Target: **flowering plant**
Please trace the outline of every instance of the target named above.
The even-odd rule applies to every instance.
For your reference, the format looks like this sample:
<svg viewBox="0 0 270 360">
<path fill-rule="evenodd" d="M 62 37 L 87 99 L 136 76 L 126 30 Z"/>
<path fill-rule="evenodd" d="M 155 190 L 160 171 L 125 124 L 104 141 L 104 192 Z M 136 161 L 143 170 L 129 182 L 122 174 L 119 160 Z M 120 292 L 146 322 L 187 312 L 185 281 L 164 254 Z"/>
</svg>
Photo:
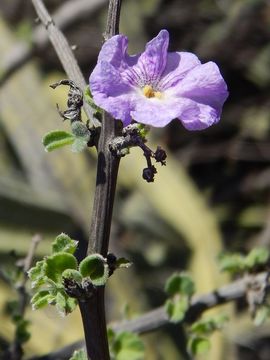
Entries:
<svg viewBox="0 0 270 360">
<path fill-rule="evenodd" d="M 97 64 L 90 77 L 90 87 L 95 103 L 108 112 L 115 118 L 121 120 L 126 127 L 133 119 L 137 122 L 162 128 L 175 118 L 179 119 L 187 130 L 202 130 L 218 122 L 220 118 L 223 105 L 228 96 L 227 87 L 217 65 L 213 62 L 201 63 L 197 56 L 189 52 L 168 52 L 169 34 L 167 30 L 161 30 L 157 36 L 147 43 L 143 53 L 131 56 L 127 54 L 128 38 L 123 35 L 116 35 L 105 42 L 100 52 Z"/>
</svg>

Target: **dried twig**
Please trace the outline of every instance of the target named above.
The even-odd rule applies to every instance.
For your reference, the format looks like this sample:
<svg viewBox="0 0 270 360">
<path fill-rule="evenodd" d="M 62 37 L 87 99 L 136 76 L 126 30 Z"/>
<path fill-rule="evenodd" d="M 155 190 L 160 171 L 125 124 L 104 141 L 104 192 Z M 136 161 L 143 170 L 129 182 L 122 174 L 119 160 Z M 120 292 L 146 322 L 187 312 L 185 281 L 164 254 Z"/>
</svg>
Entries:
<svg viewBox="0 0 270 360">
<path fill-rule="evenodd" d="M 47 30 L 48 35 L 50 40 L 67 75 L 72 80 L 82 89 L 83 89 L 87 86 L 77 62 L 71 49 L 65 37 L 61 31 L 56 27 L 54 22 L 41 0 L 32 0 L 33 6 L 34 6 L 40 20 Z M 99 121 L 94 117 L 93 113 L 93 109 L 85 101 L 84 105 L 84 109 L 89 119 L 93 124 L 96 128 L 100 125 Z"/>
<path fill-rule="evenodd" d="M 42 24 L 36 27 L 33 31 L 32 40 L 32 46 L 26 43 L 20 43 L 15 45 L 8 54 L 1 59 L 2 68 L 1 69 L 0 86 L 2 86 L 18 69 L 29 61 L 37 52 L 44 51 L 50 42 L 46 30 Z M 89 17 L 106 4 L 107 0 L 76 0 L 78 1 L 69 0 L 56 10 L 52 16 L 59 29 L 63 30 L 70 27 L 79 20 Z"/>
</svg>

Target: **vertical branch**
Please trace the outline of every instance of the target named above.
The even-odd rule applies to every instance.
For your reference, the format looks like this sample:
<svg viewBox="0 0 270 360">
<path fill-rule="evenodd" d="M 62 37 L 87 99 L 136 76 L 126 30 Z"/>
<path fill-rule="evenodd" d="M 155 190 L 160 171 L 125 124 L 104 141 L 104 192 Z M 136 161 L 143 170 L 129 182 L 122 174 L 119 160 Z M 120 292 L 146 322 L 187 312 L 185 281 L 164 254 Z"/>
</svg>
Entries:
<svg viewBox="0 0 270 360">
<path fill-rule="evenodd" d="M 115 35 L 119 33 L 119 26 L 120 18 L 121 4 L 122 0 L 114 0 L 116 1 L 111 1 L 109 2 L 109 6 L 107 20 L 106 30 L 104 36 L 105 40 L 106 40 Z"/>
<path fill-rule="evenodd" d="M 104 256 L 107 255 L 114 199 L 119 163 L 119 159 L 110 152 L 109 147 L 109 143 L 117 134 L 117 123 L 108 113 L 104 112 L 103 115 L 102 126 L 98 146 L 98 159 L 97 172 L 96 187 L 90 231 L 90 236 L 88 249 L 88 253 L 100 253 Z M 106 30 L 104 36 L 105 40 L 119 32 L 119 20 L 120 16 L 121 0 L 110 0 L 108 13 Z"/>
<path fill-rule="evenodd" d="M 98 158 L 96 186 L 90 231 L 90 235 L 88 249 L 88 253 L 100 253 L 104 256 L 107 256 L 109 241 L 111 224 L 113 207 L 117 178 L 119 163 L 119 158 L 113 156 L 109 149 L 109 143 L 117 134 L 117 123 L 110 115 L 104 112 L 103 115 L 101 131 L 98 146 Z M 108 345 L 106 323 L 104 300 L 104 287 L 98 287 L 96 292 L 88 301 L 79 304 L 83 322 L 88 358 L 92 360 L 109 360 L 110 358 Z M 119 21 L 121 4 L 121 0 L 110 0 L 108 14 L 106 30 L 104 36 L 105 40 L 118 33 L 119 29 Z"/>
<path fill-rule="evenodd" d="M 119 163 L 119 159 L 112 155 L 109 149 L 109 142 L 117 135 L 117 130 L 116 121 L 108 114 L 104 112 L 102 122 L 102 126 L 98 146 L 98 158 L 96 187 L 90 231 L 90 235 L 88 247 L 88 253 L 100 253 L 104 256 L 107 256 L 111 224 L 113 205 L 118 171 Z M 79 303 L 84 328 L 88 360 L 110 360 L 108 344 L 104 303 L 104 287 L 99 287 L 90 299 Z M 81 88 L 85 88 L 85 82 L 72 52 L 65 37 L 55 25 L 42 0 L 31 0 L 41 21 L 46 28 L 51 42 L 64 68 L 70 79 L 76 82 Z M 121 3 L 121 0 L 109 0 L 109 6 L 106 30 L 104 36 L 105 40 L 118 33 Z M 93 116 L 93 112 L 89 106 L 85 104 L 85 109 L 88 116 L 92 121 L 95 126 L 99 125 Z"/>
</svg>

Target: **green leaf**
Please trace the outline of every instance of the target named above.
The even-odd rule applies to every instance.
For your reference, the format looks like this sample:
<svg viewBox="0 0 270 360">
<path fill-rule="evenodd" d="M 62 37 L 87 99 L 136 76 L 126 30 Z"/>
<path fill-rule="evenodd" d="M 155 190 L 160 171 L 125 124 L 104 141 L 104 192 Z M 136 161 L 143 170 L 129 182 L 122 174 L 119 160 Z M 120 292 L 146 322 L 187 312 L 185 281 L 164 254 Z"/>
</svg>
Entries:
<svg viewBox="0 0 270 360">
<path fill-rule="evenodd" d="M 87 140 L 83 138 L 75 138 L 74 142 L 73 143 L 71 148 L 72 152 L 77 153 L 81 152 L 85 149 L 87 148 L 88 140 Z"/>
<path fill-rule="evenodd" d="M 223 314 L 214 317 L 206 318 L 199 320 L 192 324 L 190 330 L 192 333 L 196 333 L 196 335 L 208 335 L 212 333 L 216 330 L 217 330 L 221 329 L 228 320 L 227 316 Z"/>
<path fill-rule="evenodd" d="M 111 343 L 114 339 L 116 334 L 115 333 L 112 329 L 108 327 L 107 330 L 107 334 L 109 343 Z"/>
<path fill-rule="evenodd" d="M 77 350 L 75 351 L 70 359 L 71 360 L 87 360 L 87 356 L 85 350 L 83 349 L 79 349 L 81 350 Z"/>
<path fill-rule="evenodd" d="M 68 297 L 67 295 L 66 306 L 66 314 L 68 314 L 74 311 L 77 305 L 78 304 L 76 299 L 74 298 Z"/>
<path fill-rule="evenodd" d="M 251 269 L 257 265 L 262 265 L 266 264 L 269 258 L 269 250 L 265 248 L 259 247 L 251 250 L 249 254 L 246 256 L 244 261 L 245 265 L 248 269 Z"/>
<path fill-rule="evenodd" d="M 211 345 L 209 339 L 202 337 L 190 337 L 188 341 L 188 346 L 187 344 L 188 350 L 192 355 L 198 355 L 206 353 L 208 351 L 209 351 Z"/>
<path fill-rule="evenodd" d="M 25 343 L 26 342 L 30 339 L 31 335 L 29 331 L 28 332 L 28 328 L 30 324 L 30 322 L 22 318 L 17 321 L 15 335 L 17 341 L 21 344 Z"/>
<path fill-rule="evenodd" d="M 165 286 L 165 290 L 169 296 L 173 296 L 177 294 L 188 295 L 186 296 L 190 297 L 194 294 L 195 290 L 195 286 L 193 281 L 189 275 L 184 273 L 175 273 L 168 279 L 167 280 Z"/>
<path fill-rule="evenodd" d="M 74 121 L 71 126 L 73 135 L 74 135 L 75 139 L 72 145 L 72 151 L 75 152 L 80 152 L 84 150 L 87 146 L 88 142 L 90 139 L 90 132 L 86 125 L 83 122 L 79 121 Z"/>
<path fill-rule="evenodd" d="M 73 298 L 71 298 L 63 291 L 58 291 L 56 295 L 55 301 L 56 307 L 58 311 L 60 314 L 65 316 L 73 312 L 77 305 L 77 300 Z"/>
<path fill-rule="evenodd" d="M 165 309 L 171 322 L 175 323 L 179 322 L 183 320 L 187 311 L 189 307 L 189 298 L 186 296 L 182 296 L 172 300 L 170 299 L 166 301 L 165 305 Z"/>
<path fill-rule="evenodd" d="M 33 296 L 31 300 L 32 308 L 33 310 L 37 310 L 42 308 L 46 306 L 55 302 L 55 295 L 51 294 L 49 291 L 45 290 L 40 290 L 42 291 L 39 291 Z"/>
<path fill-rule="evenodd" d="M 261 325 L 267 320 L 270 315 L 270 309 L 269 305 L 261 305 L 256 311 L 255 317 L 253 321 L 256 326 L 260 326 Z"/>
<path fill-rule="evenodd" d="M 42 142 L 44 146 L 46 151 L 49 152 L 64 146 L 68 145 L 73 144 L 75 138 L 72 134 L 65 131 L 60 130 L 56 130 L 48 133 L 43 137 Z"/>
<path fill-rule="evenodd" d="M 17 315 L 19 312 L 19 301 L 17 300 L 9 300 L 11 301 L 7 301 L 4 308 L 4 312 L 10 316 L 12 317 Z"/>
<path fill-rule="evenodd" d="M 70 238 L 67 234 L 63 233 L 62 233 L 56 237 L 52 244 L 52 252 L 55 253 L 61 252 L 65 252 L 73 254 L 75 251 L 77 247 L 78 242 Z"/>
<path fill-rule="evenodd" d="M 138 336 L 138 335 L 128 332 L 122 332 L 115 335 L 111 348 L 116 360 L 143 360 L 145 357 L 145 349 L 144 345 L 142 341 Z"/>
<path fill-rule="evenodd" d="M 116 261 L 116 267 L 119 268 L 129 268 L 132 264 L 129 260 L 123 257 L 122 258 L 118 258 Z"/>
<path fill-rule="evenodd" d="M 28 272 L 28 275 L 31 281 L 32 288 L 36 288 L 42 285 L 46 282 L 45 269 L 45 261 L 43 260 L 39 261 L 38 261 L 35 266 L 31 268 Z"/>
<path fill-rule="evenodd" d="M 80 284 L 82 282 L 83 278 L 80 272 L 76 270 L 70 269 L 66 269 L 62 274 L 62 278 L 70 279 L 75 281 Z"/>
<path fill-rule="evenodd" d="M 142 139 L 146 139 L 146 137 L 148 134 L 150 130 L 150 127 L 142 124 L 138 124 L 139 134 Z"/>
<path fill-rule="evenodd" d="M 61 252 L 52 255 L 46 259 L 45 271 L 45 275 L 50 279 L 56 283 L 62 283 L 62 273 L 67 269 L 77 269 L 77 260 L 72 254 Z"/>
<path fill-rule="evenodd" d="M 56 299 L 55 297 L 56 303 L 56 307 L 59 312 L 65 314 L 66 304 L 66 297 L 61 293 L 63 292 L 58 291 L 56 295 Z"/>
<path fill-rule="evenodd" d="M 219 259 L 219 264 L 220 270 L 225 272 L 225 271 L 233 274 L 236 273 L 241 272 L 245 270 L 245 263 L 244 257 L 240 254 L 236 254 L 238 253 L 234 254 L 222 254 Z"/>
<path fill-rule="evenodd" d="M 93 99 L 89 86 L 88 85 L 85 89 L 84 94 L 84 99 L 95 111 L 95 116 L 98 113 L 102 113 L 102 109 L 97 106 L 94 102 Z"/>
<path fill-rule="evenodd" d="M 86 125 L 81 121 L 75 121 L 71 123 L 72 134 L 77 138 L 82 138 L 88 141 L 90 137 L 90 132 Z"/>
<path fill-rule="evenodd" d="M 83 277 L 89 277 L 94 285 L 96 286 L 100 286 L 105 285 L 106 282 L 109 276 L 109 270 L 105 260 L 100 254 L 93 254 L 88 256 L 80 263 L 79 270 Z"/>
<path fill-rule="evenodd" d="M 85 350 L 83 349 L 79 349 L 81 350 L 77 350 L 75 351 L 70 359 L 71 360 L 87 360 L 87 356 Z"/>
<path fill-rule="evenodd" d="M 216 328 L 214 321 L 212 319 L 209 319 L 205 320 L 200 320 L 192 324 L 190 331 L 197 334 L 206 335 L 210 334 L 217 329 Z"/>
</svg>

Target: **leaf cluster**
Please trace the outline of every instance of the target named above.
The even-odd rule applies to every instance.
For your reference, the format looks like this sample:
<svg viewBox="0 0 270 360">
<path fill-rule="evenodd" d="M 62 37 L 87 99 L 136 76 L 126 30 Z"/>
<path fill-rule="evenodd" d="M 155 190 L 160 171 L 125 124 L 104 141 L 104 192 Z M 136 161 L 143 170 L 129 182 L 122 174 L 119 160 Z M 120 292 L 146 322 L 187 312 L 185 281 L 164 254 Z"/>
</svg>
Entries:
<svg viewBox="0 0 270 360">
<path fill-rule="evenodd" d="M 52 254 L 37 262 L 34 267 L 31 268 L 28 273 L 33 288 L 35 292 L 31 300 L 32 308 L 35 309 L 39 309 L 49 305 L 55 305 L 57 309 L 62 315 L 66 315 L 72 312 L 75 308 L 77 303 L 76 299 L 69 297 L 65 291 L 62 275 L 64 271 L 69 269 L 76 270 L 78 266 L 76 258 L 73 254 L 75 252 L 77 245 L 77 241 L 73 240 L 66 234 L 62 233 L 56 237 L 52 245 Z"/>
<path fill-rule="evenodd" d="M 210 349 L 211 345 L 209 337 L 217 330 L 220 330 L 228 320 L 228 317 L 224 315 L 218 315 L 218 316 L 206 318 L 201 319 L 193 323 L 190 327 L 188 331 L 189 335 L 187 347 L 190 354 L 194 355 L 198 355 L 202 354 L 206 352 Z"/>
<path fill-rule="evenodd" d="M 105 285 L 109 277 L 115 269 L 120 268 L 127 267 L 131 264 L 126 259 L 122 258 L 118 259 L 112 254 L 106 258 L 99 254 L 92 254 L 88 256 L 78 264 L 77 260 L 74 254 L 77 247 L 77 241 L 72 239 L 67 235 L 62 233 L 55 238 L 52 244 L 52 254 L 39 261 L 29 270 L 28 274 L 35 293 L 32 298 L 31 302 L 33 309 L 39 309 L 49 305 L 55 305 L 60 314 L 66 315 L 72 312 L 75 308 L 77 304 L 77 300 L 81 297 L 86 297 L 92 295 L 87 293 L 95 290 L 96 287 Z M 112 263 L 112 257 L 114 260 Z"/>
<path fill-rule="evenodd" d="M 175 323 L 179 322 L 183 320 L 188 309 L 190 304 L 190 300 L 195 291 L 195 285 L 193 281 L 189 275 L 185 273 L 175 273 L 166 281 L 165 288 L 166 293 L 171 297 L 166 301 L 165 305 L 166 311 L 171 321 Z"/>
<path fill-rule="evenodd" d="M 221 271 L 225 271 L 233 274 L 253 271 L 258 267 L 266 265 L 269 260 L 269 256 L 270 254 L 268 249 L 262 247 L 253 248 L 246 256 L 239 253 L 221 254 L 219 258 L 219 266 Z"/>
</svg>

